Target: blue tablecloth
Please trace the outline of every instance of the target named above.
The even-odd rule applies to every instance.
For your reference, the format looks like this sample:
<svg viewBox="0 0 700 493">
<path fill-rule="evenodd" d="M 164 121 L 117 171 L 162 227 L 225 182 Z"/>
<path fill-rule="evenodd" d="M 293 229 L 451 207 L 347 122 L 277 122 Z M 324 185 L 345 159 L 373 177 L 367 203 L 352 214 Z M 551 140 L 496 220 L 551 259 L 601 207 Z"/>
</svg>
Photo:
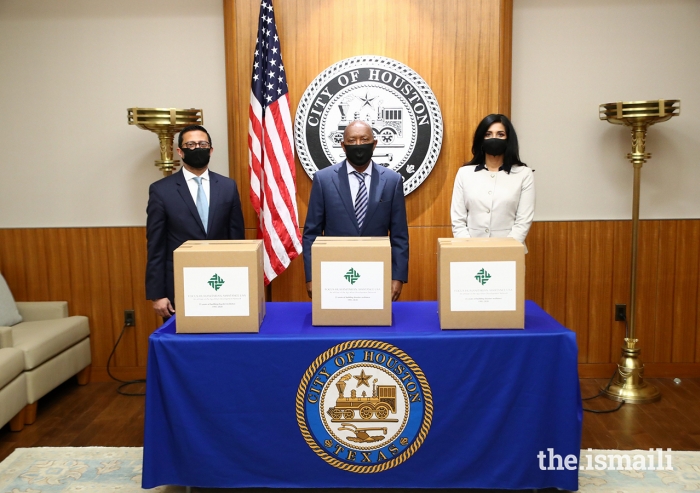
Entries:
<svg viewBox="0 0 700 493">
<path fill-rule="evenodd" d="M 147 489 L 166 484 L 208 487 L 340 487 L 493 488 L 516 489 L 555 487 L 576 491 L 578 470 L 541 470 L 538 452 L 579 456 L 582 419 L 575 334 L 562 326 L 533 302 L 527 301 L 524 330 L 440 330 L 436 302 L 394 302 L 392 327 L 312 327 L 310 303 L 268 303 L 266 316 L 258 334 L 176 334 L 174 317 L 149 337 L 144 453 L 142 486 Z M 392 344 L 407 353 L 422 370 L 432 390 L 434 413 L 430 430 L 422 446 L 405 462 L 384 472 L 361 474 L 340 470 L 326 463 L 306 444 L 296 420 L 295 399 L 304 372 L 318 356 L 340 342 L 367 338 Z"/>
</svg>

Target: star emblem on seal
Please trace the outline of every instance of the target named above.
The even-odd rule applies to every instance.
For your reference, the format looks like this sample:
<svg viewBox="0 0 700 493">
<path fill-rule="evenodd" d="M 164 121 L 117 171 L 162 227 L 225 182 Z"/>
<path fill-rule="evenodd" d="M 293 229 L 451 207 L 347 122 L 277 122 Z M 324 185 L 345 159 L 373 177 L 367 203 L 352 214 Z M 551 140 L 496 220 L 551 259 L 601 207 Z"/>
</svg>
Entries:
<svg viewBox="0 0 700 493">
<path fill-rule="evenodd" d="M 365 375 L 364 368 L 359 375 L 354 376 L 354 378 L 358 381 L 356 387 L 358 387 L 361 385 L 365 385 L 368 387 L 370 387 L 369 383 L 369 379 L 373 376 L 371 375 Z"/>
</svg>

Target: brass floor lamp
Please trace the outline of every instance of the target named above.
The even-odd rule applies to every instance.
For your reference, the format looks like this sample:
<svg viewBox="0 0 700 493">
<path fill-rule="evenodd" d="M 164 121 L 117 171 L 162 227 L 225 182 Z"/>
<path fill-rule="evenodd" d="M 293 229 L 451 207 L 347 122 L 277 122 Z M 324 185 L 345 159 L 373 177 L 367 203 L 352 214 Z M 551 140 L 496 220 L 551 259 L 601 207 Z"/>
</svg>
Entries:
<svg viewBox="0 0 700 493">
<path fill-rule="evenodd" d="M 651 101 L 619 102 L 600 104 L 598 117 L 611 123 L 624 125 L 631 127 L 632 139 L 632 152 L 627 155 L 634 168 L 631 271 L 630 290 L 630 307 L 628 313 L 628 327 L 616 373 L 610 384 L 601 388 L 603 395 L 613 400 L 631 403 L 642 403 L 653 402 L 660 399 L 661 395 L 657 388 L 644 382 L 643 377 L 644 366 L 639 356 L 641 350 L 638 346 L 635 329 L 635 318 L 638 240 L 640 187 L 641 169 L 646 160 L 651 158 L 651 154 L 645 152 L 645 140 L 648 127 L 654 124 L 666 121 L 680 114 L 680 100 L 655 100 Z"/>
<path fill-rule="evenodd" d="M 203 113 L 201 109 L 150 108 L 135 108 L 127 108 L 128 114 L 128 123 L 153 132 L 158 135 L 160 145 L 161 159 L 154 162 L 163 172 L 165 177 L 173 173 L 175 166 L 180 165 L 179 160 L 173 160 L 173 136 L 188 125 L 203 125 Z"/>
</svg>

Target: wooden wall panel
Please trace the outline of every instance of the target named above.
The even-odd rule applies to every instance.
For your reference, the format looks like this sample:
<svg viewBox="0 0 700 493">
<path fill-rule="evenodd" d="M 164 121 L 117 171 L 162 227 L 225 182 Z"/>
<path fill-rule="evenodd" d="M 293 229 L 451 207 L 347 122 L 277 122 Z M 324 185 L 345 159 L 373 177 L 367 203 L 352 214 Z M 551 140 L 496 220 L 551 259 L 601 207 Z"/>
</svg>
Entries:
<svg viewBox="0 0 700 493">
<path fill-rule="evenodd" d="M 25 271 L 24 259 L 25 257 L 22 253 L 22 230 L 10 230 L 6 240 L 8 249 L 6 261 L 6 269 L 8 273 L 6 280 L 10 286 L 14 294 L 17 299 L 26 299 L 27 293 L 27 277 Z"/>
<path fill-rule="evenodd" d="M 526 239 L 526 244 L 528 248 L 528 252 L 526 256 L 526 299 L 532 300 L 541 306 L 544 306 L 544 267 L 545 251 L 544 247 L 545 229 L 545 223 L 533 223 Z"/>
<path fill-rule="evenodd" d="M 144 228 L 133 227 L 127 229 L 128 235 L 128 249 L 130 261 L 131 281 L 132 305 L 126 308 L 135 308 L 135 320 L 136 324 L 134 334 L 136 349 L 136 367 L 146 367 L 148 348 L 147 339 L 154 328 L 160 325 L 161 319 L 152 309 L 152 303 L 146 299 L 145 280 L 145 267 L 147 259 L 146 240 Z"/>
<path fill-rule="evenodd" d="M 105 300 L 100 303 L 92 303 L 90 308 L 91 330 L 95 335 L 93 342 L 93 364 L 97 367 L 105 367 L 114 340 L 114 333 L 117 329 L 113 324 L 111 297 L 110 292 L 111 281 L 109 273 L 109 268 L 107 234 L 107 229 L 99 228 L 92 228 L 87 230 L 88 244 L 88 249 L 86 253 L 88 258 L 87 277 L 90 298 L 98 300 Z"/>
<path fill-rule="evenodd" d="M 89 315 L 91 306 L 91 298 L 89 295 L 89 281 L 86 274 L 88 270 L 87 253 L 88 248 L 87 239 L 87 230 L 82 228 L 76 228 L 67 230 L 68 256 L 58 261 L 67 261 L 70 269 L 70 287 L 69 291 L 61 293 L 56 299 L 61 299 L 69 302 L 69 315 Z"/>
<path fill-rule="evenodd" d="M 145 227 L 128 228 L 0 229 L 0 270 L 18 301 L 67 300 L 71 315 L 87 315 L 90 320 L 94 374 L 96 380 L 106 380 L 105 364 L 122 327 L 124 309 L 135 309 L 136 326 L 127 329 L 118 349 L 113 373 L 123 378 L 144 377 L 149 335 L 160 323 L 145 296 L 144 282 L 146 258 Z M 625 324 L 613 321 L 613 303 L 628 303 L 631 229 L 629 221 L 591 221 L 534 223 L 527 241 L 529 250 L 526 260 L 526 298 L 537 302 L 562 323 L 577 332 L 581 377 L 606 377 L 619 359 Z M 638 306 L 637 331 L 648 376 L 700 376 L 700 322 L 698 318 L 700 259 L 700 220 L 664 220 L 660 221 L 642 221 L 640 231 Z M 450 236 L 450 227 L 421 228 L 423 233 L 410 236 L 412 281 L 405 286 L 402 298 L 408 300 L 433 300 L 437 298 L 435 245 L 438 237 Z M 296 288 L 273 292 L 273 301 L 307 301 L 306 292 Z M 303 264 L 297 259 L 283 276 L 302 276 Z M 247 230 L 248 237 L 254 237 L 255 230 Z"/>
<path fill-rule="evenodd" d="M 591 363 L 602 363 L 610 361 L 610 348 L 608 344 L 610 340 L 614 315 L 613 307 L 610 301 L 612 297 L 612 276 L 610 275 L 613 271 L 614 222 L 610 221 L 602 222 L 598 221 L 591 224 L 591 242 L 589 286 L 588 348 L 587 361 Z"/>
<path fill-rule="evenodd" d="M 674 309 L 672 301 L 676 295 L 674 291 L 676 270 L 676 240 L 678 228 L 678 221 L 663 221 L 660 226 L 657 292 L 656 301 L 655 340 L 653 357 L 654 361 L 670 363 L 672 352 L 672 333 Z"/>
<path fill-rule="evenodd" d="M 341 0 L 276 0 L 274 5 L 293 115 L 303 92 L 314 78 L 332 64 L 352 56 L 371 54 L 393 58 L 409 66 L 424 78 L 435 94 L 441 108 L 444 124 L 444 138 L 440 157 L 433 171 L 420 187 L 406 198 L 411 244 L 429 245 L 431 254 L 436 251 L 432 241 L 437 233 L 450 225 L 449 212 L 453 182 L 458 168 L 471 157 L 471 137 L 477 123 L 488 113 L 498 112 L 510 114 L 510 85 L 512 6 L 511 0 L 398 0 L 387 2 L 360 0 L 351 3 Z M 224 0 L 228 89 L 230 175 L 236 178 L 245 197 L 249 189 L 247 138 L 251 71 L 259 8 L 259 0 Z M 291 270 L 272 282 L 272 295 L 275 300 L 305 300 L 303 270 L 294 260 Z M 412 254 L 409 269 L 409 282 L 401 299 L 416 299 L 426 286 L 433 286 L 436 278 L 433 270 L 423 274 L 421 264 Z M 296 166 L 297 200 L 301 227 L 306 214 L 311 182 L 297 160 Z M 256 228 L 256 218 L 248 200 L 243 200 L 247 228 Z M 418 272 L 428 277 L 413 285 L 413 274 Z"/>
<path fill-rule="evenodd" d="M 568 234 L 568 223 L 546 223 L 544 226 L 545 230 L 544 246 L 543 308 L 562 324 L 566 324 L 566 304 L 567 300 L 566 281 Z"/>
<path fill-rule="evenodd" d="M 111 319 L 109 325 L 112 329 L 112 339 L 116 341 L 121 331 L 124 318 L 124 310 L 133 307 L 133 289 L 131 277 L 129 246 L 129 237 L 128 232 L 110 228 L 107 232 L 107 262 L 110 281 L 110 292 Z M 135 330 L 129 330 L 122 338 L 120 342 L 120 353 L 115 355 L 115 364 L 123 366 L 135 366 L 137 359 L 135 336 Z"/>
<path fill-rule="evenodd" d="M 638 255 L 636 316 L 635 325 L 635 336 L 644 343 L 642 359 L 654 354 L 655 346 L 654 330 L 656 313 L 656 289 L 658 269 L 659 221 L 642 221 L 640 225 L 639 235 L 646 240 L 640 243 Z"/>
<path fill-rule="evenodd" d="M 44 240 L 44 229 L 25 229 L 20 236 L 26 253 L 25 274 L 28 280 L 37 280 L 40 282 L 32 282 L 27 284 L 27 295 L 33 299 L 45 300 L 49 298 L 48 291 L 48 284 L 46 281 L 48 274 L 46 244 Z"/>
<path fill-rule="evenodd" d="M 61 293 L 70 293 L 71 283 L 71 271 L 70 264 L 67 260 L 69 257 L 69 251 L 68 230 L 62 229 L 48 229 L 44 230 L 49 241 L 49 247 L 54 254 L 47 256 L 48 278 L 49 278 L 48 287 L 49 291 L 48 296 L 48 300 L 56 300 L 61 298 Z"/>
<path fill-rule="evenodd" d="M 686 221 L 679 224 L 675 247 L 677 252 L 675 282 L 673 304 L 673 323 L 672 362 L 677 363 L 693 362 L 695 354 L 696 332 L 687 330 L 687 328 L 695 326 L 697 319 L 697 304 L 691 301 L 697 299 L 698 283 L 698 261 L 700 249 L 700 221 Z"/>
<path fill-rule="evenodd" d="M 441 227 L 421 228 L 412 228 L 409 240 L 409 282 L 404 285 L 400 299 L 404 301 L 431 300 L 437 300 L 437 238 L 452 237 L 450 226 Z"/>
<path fill-rule="evenodd" d="M 569 224 L 567 235 L 566 278 L 565 290 L 566 294 L 565 313 L 565 325 L 577 334 L 579 353 L 579 360 L 587 361 L 589 337 L 589 307 L 591 264 L 591 222 L 576 222 Z"/>
<path fill-rule="evenodd" d="M 507 0 L 500 3 L 500 34 L 501 38 L 499 60 L 500 60 L 499 89 L 500 107 L 507 108 L 510 115 L 511 99 L 512 65 L 512 37 L 513 15 L 513 0 Z"/>
<path fill-rule="evenodd" d="M 36 301 L 61 300 L 69 302 L 69 315 L 87 315 L 90 321 L 93 368 L 93 377 L 99 381 L 107 378 L 105 369 L 108 357 L 122 329 L 124 309 L 135 309 L 136 327 L 127 328 L 113 361 L 114 374 L 126 378 L 145 377 L 148 337 L 161 321 L 153 312 L 150 301 L 146 300 L 144 287 L 146 256 L 145 228 L 135 228 L 9 229 L 0 229 L 0 268 L 17 301 Z"/>
<path fill-rule="evenodd" d="M 700 339 L 700 335 L 696 330 L 695 352 L 695 356 L 694 361 L 700 361 L 700 343 L 698 342 Z M 700 307 L 700 264 L 698 270 L 696 274 L 696 278 L 698 279 L 698 285 L 696 303 L 696 307 Z M 696 327 L 700 327 L 700 308 L 698 308 L 695 325 Z"/>
</svg>

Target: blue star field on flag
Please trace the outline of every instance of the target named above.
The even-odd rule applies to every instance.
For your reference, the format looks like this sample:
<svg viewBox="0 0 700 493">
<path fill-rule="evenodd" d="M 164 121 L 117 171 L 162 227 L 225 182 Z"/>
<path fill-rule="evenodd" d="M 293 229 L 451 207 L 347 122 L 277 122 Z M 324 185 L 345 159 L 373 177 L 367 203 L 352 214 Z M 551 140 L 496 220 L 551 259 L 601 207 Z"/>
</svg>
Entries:
<svg viewBox="0 0 700 493">
<path fill-rule="evenodd" d="M 261 1 L 261 14 L 258 24 L 258 31 L 256 47 L 254 54 L 252 85 L 252 91 L 264 109 L 288 92 L 288 88 L 281 56 L 280 45 L 271 1 Z"/>
</svg>

